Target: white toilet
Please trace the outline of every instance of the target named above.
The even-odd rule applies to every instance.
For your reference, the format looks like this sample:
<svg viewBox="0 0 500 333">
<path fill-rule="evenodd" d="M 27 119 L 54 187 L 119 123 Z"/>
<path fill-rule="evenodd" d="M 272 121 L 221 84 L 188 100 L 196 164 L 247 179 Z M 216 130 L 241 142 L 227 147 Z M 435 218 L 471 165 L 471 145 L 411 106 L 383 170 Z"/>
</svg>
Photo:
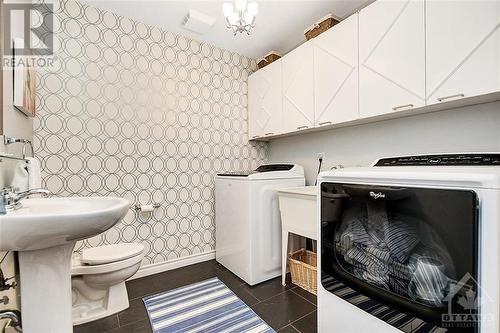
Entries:
<svg viewBox="0 0 500 333">
<path fill-rule="evenodd" d="M 128 308 L 129 304 L 125 281 L 137 272 L 144 256 L 144 245 L 137 243 L 123 243 L 96 247 L 82 250 L 81 255 L 76 255 L 73 259 L 71 272 L 72 276 L 72 316 L 74 325 L 78 325 L 111 315 Z"/>
</svg>

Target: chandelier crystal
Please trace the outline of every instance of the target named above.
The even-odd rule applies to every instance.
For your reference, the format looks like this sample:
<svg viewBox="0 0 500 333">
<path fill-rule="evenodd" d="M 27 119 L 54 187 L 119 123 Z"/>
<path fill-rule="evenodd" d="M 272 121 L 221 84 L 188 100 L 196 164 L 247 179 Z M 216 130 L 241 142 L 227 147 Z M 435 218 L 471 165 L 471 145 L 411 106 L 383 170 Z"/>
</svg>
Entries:
<svg viewBox="0 0 500 333">
<path fill-rule="evenodd" d="M 223 13 L 226 19 L 227 27 L 233 31 L 234 35 L 245 32 L 249 35 L 251 29 L 255 27 L 254 23 L 258 12 L 258 6 L 257 2 L 248 2 L 248 0 L 235 0 L 234 3 L 228 2 L 223 4 Z"/>
</svg>

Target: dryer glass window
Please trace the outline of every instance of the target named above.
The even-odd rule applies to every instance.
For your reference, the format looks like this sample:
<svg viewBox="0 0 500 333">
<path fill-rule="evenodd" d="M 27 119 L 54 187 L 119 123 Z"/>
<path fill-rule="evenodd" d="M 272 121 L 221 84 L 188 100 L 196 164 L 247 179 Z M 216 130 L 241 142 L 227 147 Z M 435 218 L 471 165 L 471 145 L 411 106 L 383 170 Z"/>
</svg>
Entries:
<svg viewBox="0 0 500 333">
<path fill-rule="evenodd" d="M 477 279 L 477 197 L 473 191 L 436 189 L 390 187 L 347 184 L 322 183 L 321 213 L 322 269 L 323 278 L 334 277 L 360 293 L 441 326 L 443 315 L 450 311 L 448 307 L 452 302 L 469 302 L 467 312 L 475 311 L 477 307 L 475 295 L 477 289 L 474 283 Z"/>
</svg>

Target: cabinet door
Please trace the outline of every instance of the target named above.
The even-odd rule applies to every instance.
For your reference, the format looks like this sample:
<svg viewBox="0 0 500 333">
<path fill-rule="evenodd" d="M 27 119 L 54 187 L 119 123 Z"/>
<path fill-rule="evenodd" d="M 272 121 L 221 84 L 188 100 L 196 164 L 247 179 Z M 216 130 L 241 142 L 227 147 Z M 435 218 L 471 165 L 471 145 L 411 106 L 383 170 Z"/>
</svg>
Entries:
<svg viewBox="0 0 500 333">
<path fill-rule="evenodd" d="M 286 55 L 282 58 L 283 64 L 283 124 L 285 132 L 290 132 L 302 129 L 309 128 L 314 126 L 313 67 L 313 50 L 311 42 L 307 42 Z"/>
<path fill-rule="evenodd" d="M 426 1 L 426 36 L 427 82 L 427 104 L 433 104 L 458 98 L 479 95 L 496 91 L 500 91 L 500 1 L 483 0 L 447 1 L 430 0 Z"/>
<path fill-rule="evenodd" d="M 282 67 L 281 60 L 279 60 L 259 70 L 250 76 L 248 80 L 248 110 L 249 138 L 254 139 L 265 136 L 275 135 L 281 133 L 282 111 Z"/>
<path fill-rule="evenodd" d="M 387 113 L 419 107 L 425 105 L 425 37 L 424 4 L 423 0 L 378 0 L 359 12 L 360 97 L 360 117 L 369 117 Z"/>
<path fill-rule="evenodd" d="M 359 115 L 358 102 L 358 15 L 354 14 L 313 40 L 314 50 L 314 86 L 315 108 L 315 125 L 320 126 L 348 121 L 357 119 Z"/>
</svg>

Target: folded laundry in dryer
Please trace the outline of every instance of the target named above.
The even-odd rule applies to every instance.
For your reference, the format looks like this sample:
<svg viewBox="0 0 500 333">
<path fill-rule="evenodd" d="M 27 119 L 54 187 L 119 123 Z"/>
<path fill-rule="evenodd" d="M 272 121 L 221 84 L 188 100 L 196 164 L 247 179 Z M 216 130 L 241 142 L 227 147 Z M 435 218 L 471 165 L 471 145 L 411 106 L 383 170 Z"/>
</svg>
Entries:
<svg viewBox="0 0 500 333">
<path fill-rule="evenodd" d="M 398 216 L 390 221 L 386 218 L 383 220 L 378 219 L 374 221 L 368 218 L 357 218 L 350 220 L 344 220 L 339 230 L 340 234 L 340 246 L 346 251 L 356 244 L 364 246 L 369 246 L 370 253 L 384 260 L 394 260 L 400 262 L 404 262 L 408 259 L 411 251 L 420 243 L 416 226 L 405 223 L 402 216 Z"/>
<path fill-rule="evenodd" d="M 428 249 L 421 247 L 411 255 L 407 263 L 400 263 L 389 258 L 387 254 L 378 255 L 384 252 L 371 246 L 366 247 L 356 244 L 343 254 L 343 258 L 348 265 L 346 269 L 359 279 L 387 290 L 435 306 L 442 306 L 442 300 L 449 282 L 449 278 L 445 273 L 444 265 L 440 262 L 438 258 L 430 256 Z"/>
<path fill-rule="evenodd" d="M 429 305 L 440 306 L 449 279 L 445 273 L 446 269 L 439 254 L 443 248 L 432 241 L 422 239 L 428 238 L 428 230 L 423 226 L 423 222 L 413 217 L 395 213 L 388 216 L 384 202 L 376 203 L 370 202 L 365 205 L 354 205 L 344 213 L 343 220 L 336 234 L 335 244 L 337 252 L 344 260 L 343 267 L 359 279 L 387 290 L 414 299 L 422 300 Z"/>
<path fill-rule="evenodd" d="M 344 257 L 345 261 L 357 268 L 362 269 L 366 272 L 368 276 L 375 276 L 378 281 L 384 278 L 384 281 L 388 281 L 390 276 L 397 278 L 410 280 L 412 272 L 410 267 L 408 265 L 400 263 L 390 258 L 388 251 L 383 251 L 372 246 L 362 247 L 364 246 L 355 245 L 345 252 Z"/>
</svg>

